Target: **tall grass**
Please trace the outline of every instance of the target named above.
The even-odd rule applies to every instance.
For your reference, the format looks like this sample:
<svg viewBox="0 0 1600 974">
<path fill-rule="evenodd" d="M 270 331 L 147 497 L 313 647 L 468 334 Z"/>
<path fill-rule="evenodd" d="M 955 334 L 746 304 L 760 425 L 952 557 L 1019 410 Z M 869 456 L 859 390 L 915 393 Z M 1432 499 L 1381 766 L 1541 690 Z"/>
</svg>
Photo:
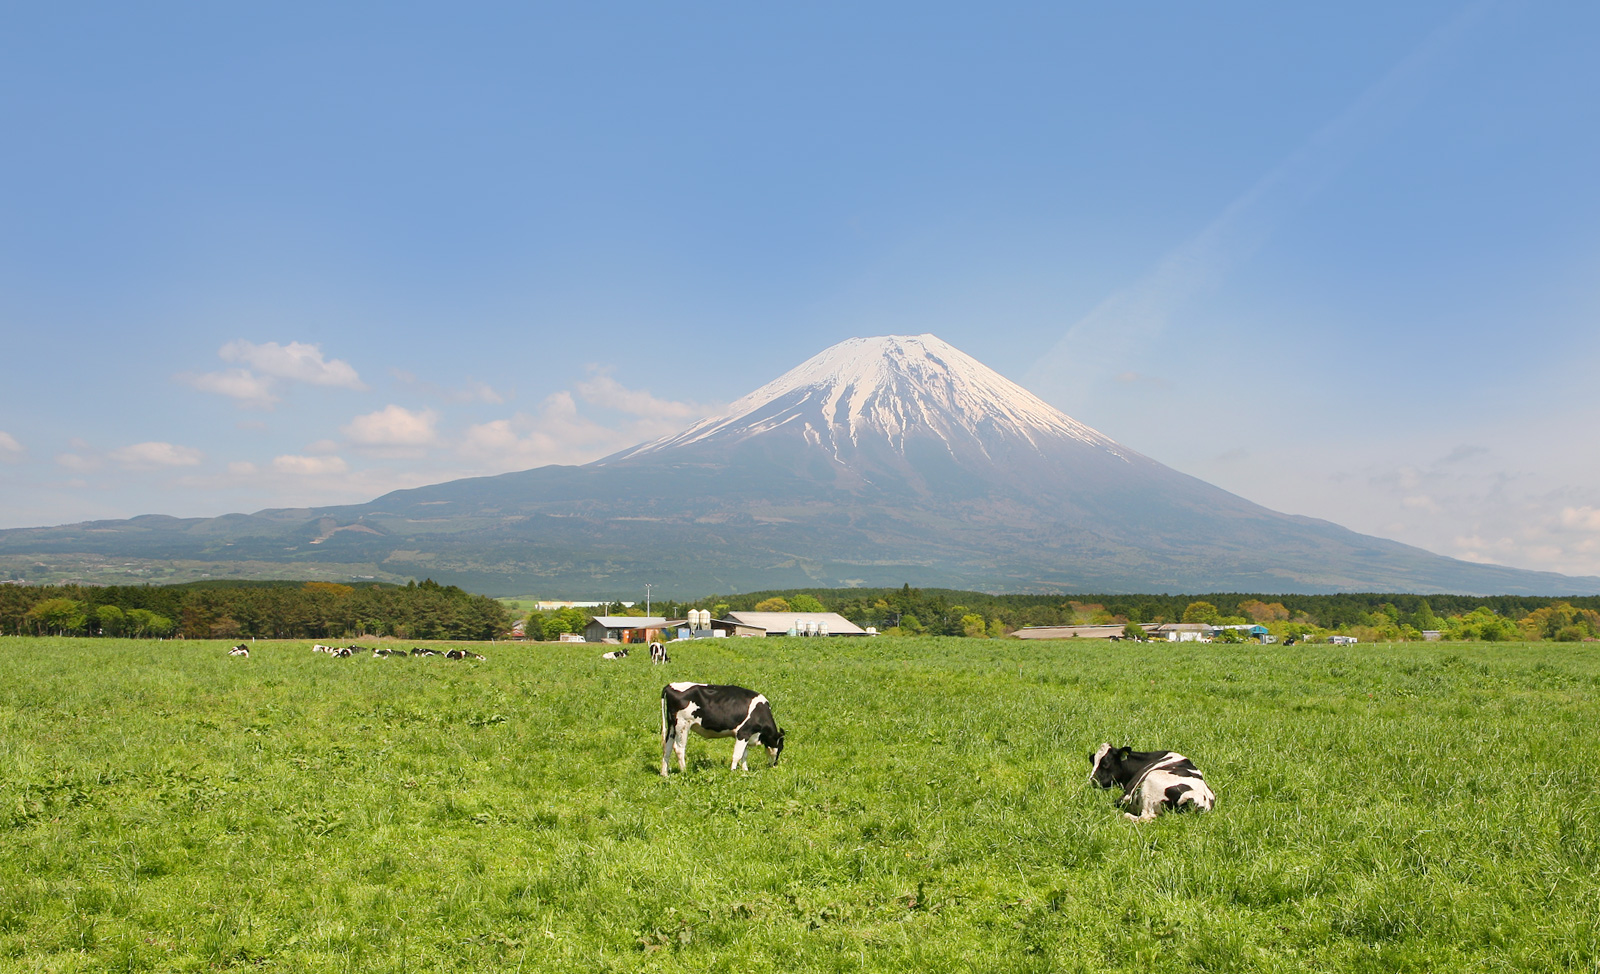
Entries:
<svg viewBox="0 0 1600 974">
<path fill-rule="evenodd" d="M 1303 647 L 1126 645 L 970 640 L 722 640 L 674 644 L 671 665 L 599 660 L 597 648 L 549 643 L 492 647 L 489 661 L 330 659 L 301 643 L 256 643 L 249 659 L 227 658 L 224 643 L 0 639 L 0 970 L 30 971 L 275 969 L 300 971 L 545 970 L 743 971 L 1594 970 L 1600 961 L 1600 800 L 1593 782 L 1600 741 L 1600 652 L 1588 644 Z M 788 741 L 779 767 L 730 773 L 731 744 L 691 739 L 689 773 L 660 779 L 659 688 L 677 679 L 740 683 L 768 694 Z M 1105 741 L 1182 750 L 1202 766 L 1219 797 L 1217 811 L 1132 825 L 1086 780 L 1088 751 Z"/>
</svg>

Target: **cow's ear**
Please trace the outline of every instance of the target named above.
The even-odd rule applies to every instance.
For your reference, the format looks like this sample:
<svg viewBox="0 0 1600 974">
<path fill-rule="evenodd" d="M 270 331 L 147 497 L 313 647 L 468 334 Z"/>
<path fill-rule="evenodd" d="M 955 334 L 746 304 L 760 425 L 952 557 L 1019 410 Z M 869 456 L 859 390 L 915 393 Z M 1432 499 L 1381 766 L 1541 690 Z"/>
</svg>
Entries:
<svg viewBox="0 0 1600 974">
<path fill-rule="evenodd" d="M 1125 760 L 1131 756 L 1131 746 L 1124 746 L 1119 748 L 1117 752 L 1120 759 Z"/>
</svg>

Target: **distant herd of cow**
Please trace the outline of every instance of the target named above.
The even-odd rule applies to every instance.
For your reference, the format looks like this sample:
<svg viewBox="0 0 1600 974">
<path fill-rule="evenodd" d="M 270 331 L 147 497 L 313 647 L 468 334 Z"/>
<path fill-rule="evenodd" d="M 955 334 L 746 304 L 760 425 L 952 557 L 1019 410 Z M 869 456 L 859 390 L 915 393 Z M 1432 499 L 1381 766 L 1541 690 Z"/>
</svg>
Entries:
<svg viewBox="0 0 1600 974">
<path fill-rule="evenodd" d="M 455 649 L 444 651 L 427 648 L 413 648 L 408 652 L 402 649 L 375 648 L 356 645 L 338 647 L 316 644 L 310 649 L 314 653 L 325 653 L 336 658 L 348 658 L 370 651 L 373 658 L 441 656 L 454 660 L 486 660 L 485 656 L 465 650 Z M 229 656 L 250 657 L 248 644 L 240 644 L 229 650 Z"/>
<path fill-rule="evenodd" d="M 784 747 L 784 731 L 777 726 L 770 702 L 763 694 L 739 686 L 681 682 L 668 683 L 661 692 L 662 777 L 669 777 L 669 759 L 675 751 L 680 773 L 686 770 L 687 735 L 691 732 L 705 738 L 735 738 L 731 768 L 748 770 L 747 751 L 750 746 L 764 747 L 775 767 Z M 1185 756 L 1171 751 L 1141 752 L 1104 743 L 1090 756 L 1089 782 L 1101 788 L 1122 788 L 1118 805 L 1133 808 L 1124 817 L 1135 822 L 1148 822 L 1163 810 L 1212 810 L 1216 799 L 1199 768 Z M 450 659 L 485 660 L 483 655 L 457 649 L 441 652 L 430 648 L 394 649 L 371 648 L 374 658 L 442 655 Z M 311 651 L 348 658 L 369 648 L 357 646 L 335 647 L 316 644 Z M 662 643 L 650 643 L 651 663 L 663 664 L 671 662 Z M 628 658 L 627 646 L 601 655 L 606 661 Z M 243 643 L 230 650 L 229 655 L 249 657 L 249 647 Z"/>
</svg>

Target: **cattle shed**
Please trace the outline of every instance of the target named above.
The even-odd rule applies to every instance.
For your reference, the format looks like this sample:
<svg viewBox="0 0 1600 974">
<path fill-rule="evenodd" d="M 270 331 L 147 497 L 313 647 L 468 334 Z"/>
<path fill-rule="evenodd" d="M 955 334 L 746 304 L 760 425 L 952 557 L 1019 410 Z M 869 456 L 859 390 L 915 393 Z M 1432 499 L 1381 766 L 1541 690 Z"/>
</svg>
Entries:
<svg viewBox="0 0 1600 974">
<path fill-rule="evenodd" d="M 1075 638 L 1098 639 L 1124 639 L 1125 626 L 1120 624 L 1100 625 L 1052 626 L 1036 626 L 1020 628 L 1011 634 L 1017 638 L 1026 639 L 1064 639 Z"/>
<path fill-rule="evenodd" d="M 690 628 L 688 619 L 669 620 L 668 627 L 677 633 L 678 638 L 733 637 L 765 637 L 767 633 L 764 627 L 745 624 L 729 619 L 711 619 L 708 626 L 701 627 L 698 631 Z"/>
<path fill-rule="evenodd" d="M 727 613 L 729 620 L 741 625 L 759 628 L 769 636 L 800 635 L 850 636 L 867 636 L 867 632 L 835 612 L 770 612 L 736 611 Z"/>
<path fill-rule="evenodd" d="M 1198 641 L 1203 642 L 1210 642 L 1216 628 L 1208 624 L 1198 623 L 1165 623 L 1148 630 L 1151 638 L 1172 642 Z"/>
<path fill-rule="evenodd" d="M 662 617 L 594 616 L 585 629 L 585 641 L 593 643 L 646 643 L 661 639 L 668 626 L 668 620 Z"/>
</svg>

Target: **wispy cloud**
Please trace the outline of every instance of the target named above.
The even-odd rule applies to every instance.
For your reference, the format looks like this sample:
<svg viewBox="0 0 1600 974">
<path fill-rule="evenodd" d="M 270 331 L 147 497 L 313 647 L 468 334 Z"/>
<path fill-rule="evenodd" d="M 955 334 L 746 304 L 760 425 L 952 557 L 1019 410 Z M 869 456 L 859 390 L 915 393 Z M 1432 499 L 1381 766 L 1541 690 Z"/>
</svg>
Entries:
<svg viewBox="0 0 1600 974">
<path fill-rule="evenodd" d="M 421 394 L 450 403 L 479 403 L 500 404 L 505 402 L 507 397 L 487 383 L 469 378 L 464 384 L 454 387 L 445 386 L 419 378 L 412 372 L 396 369 L 392 373 L 398 381 Z"/>
<path fill-rule="evenodd" d="M 0 460 L 7 461 L 14 461 L 21 460 L 26 452 L 20 442 L 8 432 L 0 431 Z"/>
<path fill-rule="evenodd" d="M 268 377 L 314 385 L 339 387 L 362 391 L 367 389 L 354 368 L 341 359 L 324 359 L 320 345 L 294 342 L 283 345 L 273 342 L 256 344 L 241 339 L 225 344 L 218 353 L 224 361 L 241 363 Z"/>
<path fill-rule="evenodd" d="M 280 399 L 279 391 L 287 382 L 360 391 L 368 390 L 355 369 L 342 359 L 325 359 L 319 345 L 296 342 L 281 345 L 275 342 L 258 344 L 238 339 L 219 348 L 218 355 L 224 362 L 239 363 L 244 367 L 205 373 L 179 373 L 174 380 L 198 390 L 231 398 L 244 408 L 271 409 Z"/>
<path fill-rule="evenodd" d="M 1111 294 L 1071 327 L 1050 351 L 1038 359 L 1024 378 L 1024 384 L 1070 412 L 1081 410 L 1108 378 L 1133 374 L 1129 370 L 1162 336 L 1169 322 L 1197 297 L 1219 285 L 1231 269 L 1247 261 L 1283 223 L 1324 188 L 1366 146 L 1405 117 L 1419 100 L 1446 56 L 1493 5 L 1493 0 L 1472 3 L 1430 36 L 1344 110 L 1230 204 L 1204 229 L 1169 253 L 1133 285 Z"/>
<path fill-rule="evenodd" d="M 577 393 L 562 391 L 546 396 L 537 411 L 469 426 L 456 450 L 459 456 L 478 465 L 485 472 L 501 472 L 549 464 L 580 464 L 680 430 L 716 407 L 660 398 L 647 391 L 626 388 L 602 369 L 591 367 L 589 378 L 574 385 Z M 585 404 L 631 417 L 620 422 L 603 422 L 585 414 L 578 398 Z"/>
<path fill-rule="evenodd" d="M 391 403 L 382 410 L 356 417 L 340 429 L 354 447 L 393 456 L 419 455 L 422 450 L 438 443 L 438 414 L 430 409 L 415 411 Z"/>
<path fill-rule="evenodd" d="M 224 396 L 234 399 L 242 406 L 257 408 L 271 408 L 279 399 L 274 393 L 274 382 L 269 378 L 256 375 L 244 369 L 231 369 L 212 373 L 180 373 L 175 377 L 177 381 L 200 391 Z"/>
<path fill-rule="evenodd" d="M 128 469 L 156 469 L 195 466 L 202 462 L 204 455 L 200 450 L 166 442 L 150 441 L 117 448 L 108 453 L 109 459 Z"/>
<path fill-rule="evenodd" d="M 280 455 L 272 460 L 272 469 L 278 472 L 295 476 L 325 476 L 342 474 L 348 471 L 349 467 L 345 460 L 337 456 Z"/>
<path fill-rule="evenodd" d="M 636 416 L 663 421 L 692 421 L 710 413 L 712 408 L 700 404 L 660 399 L 647 390 L 628 388 L 611 376 L 609 368 L 590 365 L 588 378 L 575 384 L 574 388 L 585 401 Z"/>
</svg>

